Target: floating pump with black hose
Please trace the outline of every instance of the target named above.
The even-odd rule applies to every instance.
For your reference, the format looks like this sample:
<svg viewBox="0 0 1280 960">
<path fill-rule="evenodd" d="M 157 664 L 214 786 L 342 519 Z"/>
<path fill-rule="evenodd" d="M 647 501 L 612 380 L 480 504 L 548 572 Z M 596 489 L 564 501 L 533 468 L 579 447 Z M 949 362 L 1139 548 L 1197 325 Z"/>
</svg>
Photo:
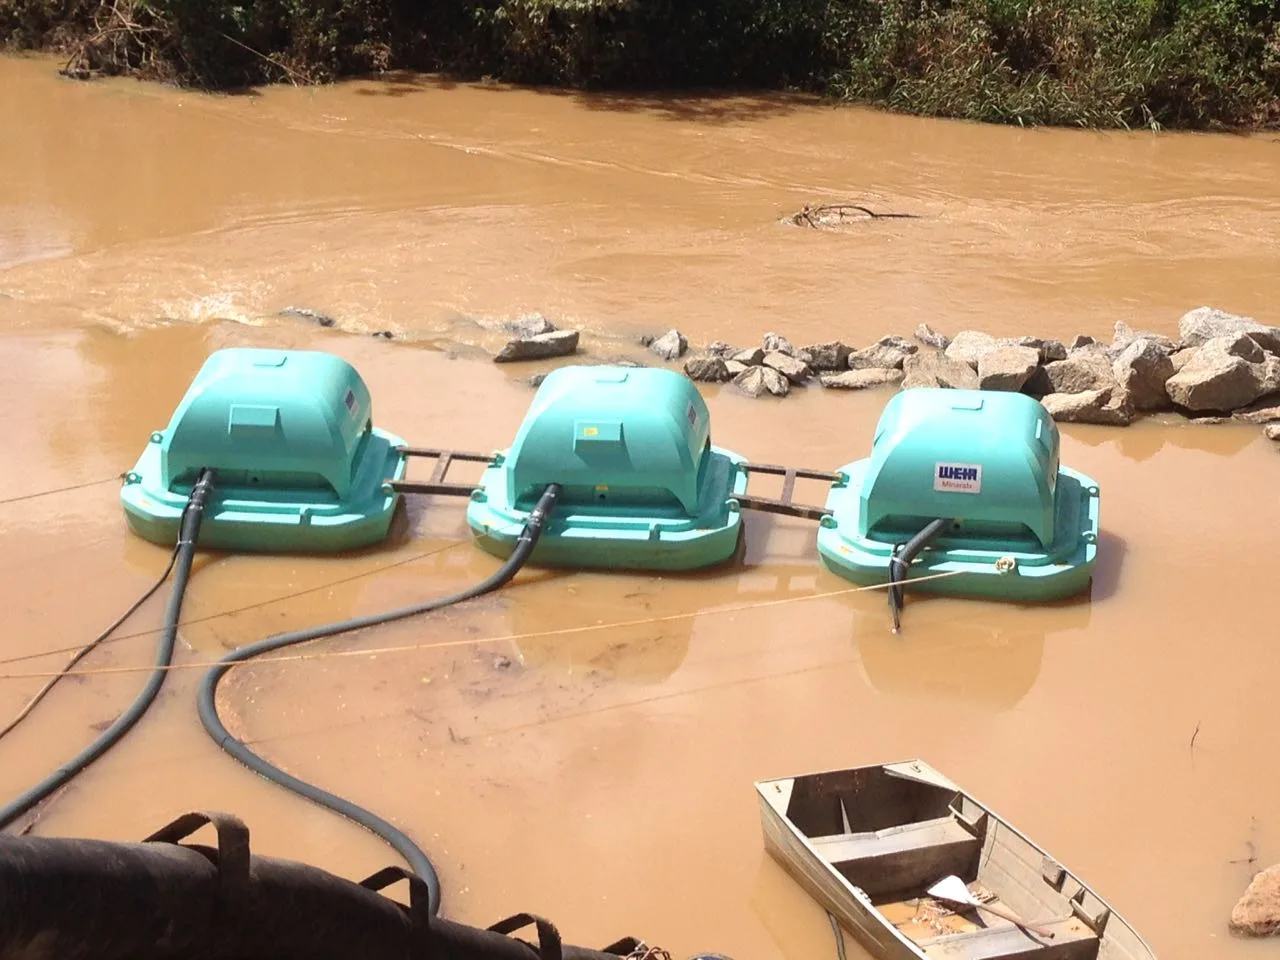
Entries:
<svg viewBox="0 0 1280 960">
<path fill-rule="evenodd" d="M 1090 584 L 1097 556 L 1100 494 L 1096 481 L 1060 463 L 1060 431 L 1041 403 L 1021 394 L 978 390 L 910 389 L 893 396 L 877 423 L 870 457 L 840 467 L 841 478 L 830 490 L 826 505 L 831 513 L 820 525 L 816 546 L 826 566 L 856 583 L 867 585 L 945 574 L 912 586 L 922 591 L 1016 601 L 1043 601 L 1075 595 Z M 889 595 L 901 599 L 899 585 Z"/>
<path fill-rule="evenodd" d="M 686 570 L 706 567 L 727 560 L 736 553 L 742 528 L 740 506 L 734 497 L 746 493 L 745 458 L 712 444 L 708 409 L 689 378 L 670 370 L 596 366 L 575 366 L 556 369 L 542 382 L 510 449 L 495 457 L 468 505 L 467 520 L 482 549 L 499 556 L 510 554 L 542 490 L 553 481 L 562 487 L 557 507 L 531 559 L 547 566 L 648 570 Z"/>
<path fill-rule="evenodd" d="M 325 352 L 234 348 L 217 351 L 208 357 L 163 431 L 156 431 L 123 485 L 121 498 L 130 529 L 151 542 L 172 544 L 190 490 L 201 468 L 217 469 L 219 494 L 208 510 L 200 534 L 201 547 L 262 552 L 335 552 L 384 540 L 400 497 L 388 483 L 403 477 L 406 463 L 402 439 L 373 426 L 370 393 L 357 371 L 345 360 Z"/>
</svg>

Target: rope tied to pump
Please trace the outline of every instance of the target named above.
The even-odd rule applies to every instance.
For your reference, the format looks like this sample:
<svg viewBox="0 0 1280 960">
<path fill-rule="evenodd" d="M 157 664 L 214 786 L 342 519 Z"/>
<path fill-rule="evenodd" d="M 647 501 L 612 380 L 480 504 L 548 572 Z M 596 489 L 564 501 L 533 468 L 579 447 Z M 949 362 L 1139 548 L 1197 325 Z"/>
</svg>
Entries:
<svg viewBox="0 0 1280 960">
<path fill-rule="evenodd" d="M 594 623 L 561 628 L 468 637 L 455 640 L 420 642 L 351 649 L 320 650 L 307 653 L 256 658 L 257 663 L 294 663 L 412 653 L 417 651 L 447 649 L 560 637 L 685 621 L 697 617 L 728 616 L 800 603 L 829 599 L 888 589 L 891 585 L 886 582 L 770 600 L 691 610 L 672 614 Z M 28 671 L 0 674 L 0 681 L 39 679 L 61 675 L 78 677 L 148 672 L 154 667 L 125 665 L 108 667 L 58 671 Z M 198 660 L 168 665 L 167 671 L 205 670 L 218 665 L 219 661 Z M 964 574 L 961 569 L 910 578 L 913 584 L 946 579 Z M 0 665 L 31 659 L 31 655 L 0 660 Z M 210 618 L 197 618 L 191 622 L 200 622 Z"/>
</svg>

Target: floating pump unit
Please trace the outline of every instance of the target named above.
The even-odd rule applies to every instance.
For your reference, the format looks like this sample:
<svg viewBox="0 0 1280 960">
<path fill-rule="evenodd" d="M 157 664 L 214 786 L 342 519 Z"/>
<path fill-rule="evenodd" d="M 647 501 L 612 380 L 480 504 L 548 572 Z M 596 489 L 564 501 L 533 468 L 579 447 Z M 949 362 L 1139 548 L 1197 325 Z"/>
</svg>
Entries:
<svg viewBox="0 0 1280 960">
<path fill-rule="evenodd" d="M 403 440 L 372 426 L 370 393 L 356 370 L 342 358 L 321 352 L 238 348 L 216 351 L 202 366 L 165 430 L 154 433 L 133 470 L 127 476 L 120 496 L 130 528 L 152 542 L 173 544 L 190 490 L 203 467 L 216 470 L 216 489 L 200 530 L 200 544 L 212 548 L 267 552 L 334 552 L 367 545 L 386 538 L 399 497 L 386 482 L 404 477 Z"/>
<path fill-rule="evenodd" d="M 930 544 L 909 568 L 905 582 L 932 574 L 953 574 L 921 582 L 916 590 L 1020 601 L 1048 600 L 1072 595 L 1086 588 L 1094 572 L 1099 530 L 1099 486 L 1088 476 L 1060 465 L 1059 431 L 1042 404 L 1022 394 L 974 390 L 910 389 L 893 396 L 876 426 L 871 456 L 840 468 L 844 479 L 832 486 L 825 505 L 832 513 L 821 525 L 816 544 L 826 566 L 859 585 L 888 582 L 895 549 L 929 529 Z"/>
<path fill-rule="evenodd" d="M 552 482 L 561 486 L 560 498 L 530 559 L 549 566 L 650 570 L 688 570 L 714 565 L 735 555 L 741 531 L 741 513 L 734 495 L 746 493 L 747 477 L 741 456 L 711 445 L 708 407 L 690 380 L 671 370 L 605 366 L 571 366 L 552 371 L 542 383 L 510 449 L 496 456 L 468 505 L 467 520 L 482 549 L 504 558 L 511 552 L 541 492 Z"/>
</svg>

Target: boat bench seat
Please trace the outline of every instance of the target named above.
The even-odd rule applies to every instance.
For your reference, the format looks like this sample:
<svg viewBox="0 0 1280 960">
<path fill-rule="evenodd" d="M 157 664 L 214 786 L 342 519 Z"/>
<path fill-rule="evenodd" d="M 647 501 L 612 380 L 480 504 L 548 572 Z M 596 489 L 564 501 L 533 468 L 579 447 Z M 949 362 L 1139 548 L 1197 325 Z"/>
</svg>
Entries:
<svg viewBox="0 0 1280 960">
<path fill-rule="evenodd" d="M 1076 917 L 1037 923 L 1055 933 L 1052 939 L 1035 937 L 1003 919 L 988 918 L 992 925 L 986 929 L 971 932 L 938 937 L 919 943 L 919 947 L 930 960 L 1038 960 L 1096 960 L 1100 945 L 1097 935 Z"/>
<path fill-rule="evenodd" d="M 873 897 L 891 892 L 912 890 L 930 884 L 947 875 L 972 876 L 983 842 L 953 817 L 947 816 L 872 832 L 837 834 L 809 840 L 818 853 L 847 879 Z"/>
</svg>

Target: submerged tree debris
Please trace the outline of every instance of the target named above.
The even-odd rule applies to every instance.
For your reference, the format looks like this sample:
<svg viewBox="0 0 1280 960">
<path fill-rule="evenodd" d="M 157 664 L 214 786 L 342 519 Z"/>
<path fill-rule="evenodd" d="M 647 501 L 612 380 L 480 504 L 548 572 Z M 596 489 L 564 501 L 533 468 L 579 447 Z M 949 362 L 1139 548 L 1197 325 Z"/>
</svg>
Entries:
<svg viewBox="0 0 1280 960">
<path fill-rule="evenodd" d="M 878 213 L 865 206 L 851 203 L 813 205 L 805 205 L 800 211 L 785 218 L 785 221 L 797 226 L 807 226 L 815 229 L 842 225 L 852 222 L 883 219 L 923 219 L 919 215 L 907 213 Z"/>
</svg>

